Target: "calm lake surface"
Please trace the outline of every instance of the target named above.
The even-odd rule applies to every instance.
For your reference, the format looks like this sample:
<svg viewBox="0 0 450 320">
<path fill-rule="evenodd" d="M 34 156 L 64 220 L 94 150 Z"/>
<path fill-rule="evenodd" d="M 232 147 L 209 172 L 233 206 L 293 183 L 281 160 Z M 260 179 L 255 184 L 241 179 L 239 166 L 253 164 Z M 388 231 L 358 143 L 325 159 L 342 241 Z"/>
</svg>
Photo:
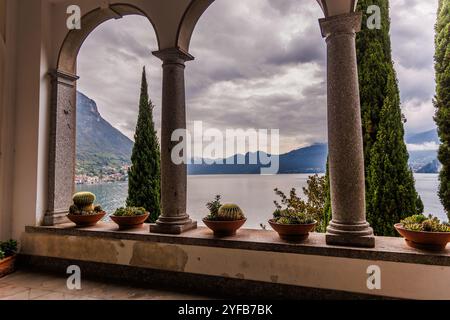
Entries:
<svg viewBox="0 0 450 320">
<path fill-rule="evenodd" d="M 265 176 L 257 175 L 226 175 L 204 176 L 188 176 L 188 213 L 201 224 L 202 218 L 207 215 L 208 211 L 204 205 L 218 194 L 222 194 L 223 203 L 237 203 L 244 211 L 248 219 L 246 228 L 260 228 L 260 223 L 266 224 L 275 208 L 273 201 L 278 200 L 273 191 L 275 187 L 287 192 L 293 187 L 297 188 L 298 194 L 302 194 L 301 189 L 305 187 L 309 174 L 288 174 L 286 175 Z M 115 183 L 111 184 L 89 185 L 77 185 L 77 191 L 91 191 L 97 195 L 97 202 L 102 205 L 108 213 L 113 213 L 117 208 L 125 205 L 128 187 L 127 183 Z M 447 222 L 446 215 L 437 195 L 438 185 L 438 174 L 415 174 L 416 187 L 424 203 L 426 214 L 432 214 Z"/>
</svg>

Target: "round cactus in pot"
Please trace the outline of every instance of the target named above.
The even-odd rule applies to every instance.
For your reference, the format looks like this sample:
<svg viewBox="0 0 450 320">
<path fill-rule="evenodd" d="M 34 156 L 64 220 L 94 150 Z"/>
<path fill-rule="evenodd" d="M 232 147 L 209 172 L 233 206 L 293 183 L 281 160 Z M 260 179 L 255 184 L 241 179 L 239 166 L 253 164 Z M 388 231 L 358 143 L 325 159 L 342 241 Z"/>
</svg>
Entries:
<svg viewBox="0 0 450 320">
<path fill-rule="evenodd" d="M 243 226 L 246 221 L 245 215 L 239 206 L 235 204 L 221 204 L 221 196 L 219 195 L 215 197 L 214 201 L 210 202 L 206 205 L 210 212 L 209 215 L 202 221 L 213 231 L 215 236 L 230 236 L 235 235 L 237 230 Z"/>
<path fill-rule="evenodd" d="M 75 223 L 76 225 L 81 227 L 92 226 L 102 219 L 106 214 L 103 210 L 101 206 L 94 204 L 96 197 L 93 193 L 89 192 L 77 192 L 73 197 L 73 205 L 69 209 L 68 219 Z"/>
<path fill-rule="evenodd" d="M 218 212 L 218 220 L 225 221 L 236 221 L 245 219 L 243 212 L 240 208 L 240 207 L 235 204 L 223 204 L 225 205 L 221 206 Z"/>
<path fill-rule="evenodd" d="M 77 192 L 73 197 L 73 203 L 79 208 L 84 208 L 93 205 L 96 199 L 96 195 L 90 192 Z"/>
</svg>

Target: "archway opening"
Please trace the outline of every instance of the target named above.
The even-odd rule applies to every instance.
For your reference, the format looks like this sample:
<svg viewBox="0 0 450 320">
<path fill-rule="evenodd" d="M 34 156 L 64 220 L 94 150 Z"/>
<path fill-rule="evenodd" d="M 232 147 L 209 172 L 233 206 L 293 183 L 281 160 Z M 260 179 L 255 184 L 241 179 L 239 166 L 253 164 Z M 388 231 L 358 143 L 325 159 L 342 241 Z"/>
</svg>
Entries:
<svg viewBox="0 0 450 320">
<path fill-rule="evenodd" d="M 323 15 L 315 2 L 288 1 L 282 6 L 279 1 L 251 1 L 239 2 L 216 1 L 198 23 L 191 42 L 191 53 L 199 59 L 188 67 L 189 76 L 187 80 L 188 128 L 193 132 L 195 122 L 202 122 L 204 135 L 208 129 L 217 129 L 225 138 L 227 130 L 269 130 L 268 142 L 271 142 L 270 129 L 280 129 L 280 150 L 267 150 L 267 152 L 281 155 L 280 173 L 299 173 L 295 175 L 261 175 L 258 166 L 250 165 L 247 156 L 245 165 L 190 165 L 188 182 L 188 213 L 199 222 L 208 213 L 205 204 L 213 199 L 216 194 L 222 195 L 222 202 L 239 204 L 248 217 L 246 227 L 259 229 L 261 223 L 265 225 L 275 209 L 273 201 L 278 199 L 273 190 L 278 187 L 287 193 L 294 186 L 300 195 L 309 175 L 318 172 L 324 172 L 327 154 L 326 145 L 326 119 L 325 44 L 321 36 L 316 17 Z M 203 146 L 197 144 L 191 148 L 194 158 L 228 158 L 238 154 L 262 151 L 262 145 L 250 146 L 247 138 L 246 149 L 228 151 L 224 142 L 222 155 L 198 154 L 195 149 L 204 151 L 210 142 L 204 136 Z M 302 172 L 291 171 L 289 163 L 293 164 L 297 154 L 307 153 L 308 160 L 301 164 Z M 245 132 L 239 136 L 248 138 Z"/>
<path fill-rule="evenodd" d="M 131 157 L 138 114 L 142 69 L 145 66 L 149 84 L 149 94 L 154 106 L 154 118 L 156 126 L 160 127 L 161 110 L 160 105 L 161 79 L 160 62 L 150 53 L 158 49 L 157 39 L 148 20 L 143 16 L 131 15 L 119 20 L 110 20 L 103 23 L 92 32 L 83 44 L 77 57 L 77 74 L 80 78 L 77 83 L 77 157 L 75 181 L 77 191 L 90 191 L 97 195 L 97 200 L 108 213 L 113 213 L 116 208 L 124 206 L 128 193 L 128 169 L 131 165 Z"/>
<path fill-rule="evenodd" d="M 126 82 L 138 79 L 142 71 L 142 67 L 149 63 L 152 50 L 159 47 L 159 40 L 149 18 L 139 9 L 131 5 L 119 4 L 104 8 L 98 8 L 86 14 L 81 21 L 83 27 L 79 30 L 72 30 L 67 34 L 60 51 L 56 70 L 52 73 L 52 117 L 50 135 L 48 210 L 43 224 L 50 225 L 65 223 L 67 211 L 71 204 L 71 199 L 75 189 L 75 177 L 79 166 L 77 162 L 77 120 L 77 97 L 87 103 L 88 112 L 94 119 L 97 114 L 97 123 L 93 118 L 91 124 L 103 124 L 103 128 L 117 131 L 108 121 L 103 119 L 95 103 L 85 95 L 77 93 L 77 69 L 78 53 L 85 42 L 88 49 L 91 42 L 88 37 L 108 29 L 108 25 L 123 26 L 104 39 L 106 47 L 109 40 L 111 44 L 107 49 L 92 50 L 87 56 L 87 61 L 95 61 L 95 56 L 106 67 L 103 71 L 96 66 L 97 74 L 86 72 L 86 80 L 81 82 L 82 87 L 94 83 L 104 92 L 109 92 L 110 97 L 116 94 L 117 98 L 112 100 L 116 106 L 121 105 L 122 118 L 126 115 L 133 116 L 126 112 L 133 109 L 137 110 L 139 98 L 139 92 L 132 103 L 133 92 L 140 89 L 140 80 L 133 84 Z M 125 168 L 131 143 L 125 134 L 115 142 L 117 149 L 128 144 L 127 151 L 119 157 L 113 155 L 115 167 L 121 165 Z M 126 32 L 130 20 L 139 21 L 140 26 L 133 31 Z M 104 146 L 101 139 L 102 135 L 98 134 L 98 140 L 90 147 L 99 149 Z M 108 158 L 108 151 L 103 154 L 97 153 L 97 164 L 102 163 L 104 157 Z M 131 78 L 110 71 L 118 71 L 120 66 L 130 74 Z M 106 108 L 107 117 L 113 117 L 114 112 L 107 113 L 115 108 Z M 112 63 L 113 57 L 122 63 Z M 89 70 L 88 62 L 84 62 L 87 66 L 80 68 Z M 99 59 L 97 53 L 104 53 L 103 57 Z M 118 42 L 123 42 L 127 45 L 117 46 Z M 136 38 L 133 34 L 141 35 L 142 39 Z M 125 126 L 133 124 L 125 122 Z M 119 88 L 126 88 L 122 92 Z M 147 35 L 146 40 L 142 35 Z M 136 71 L 135 77 L 131 76 Z M 100 103 L 109 103 L 104 101 Z"/>
</svg>

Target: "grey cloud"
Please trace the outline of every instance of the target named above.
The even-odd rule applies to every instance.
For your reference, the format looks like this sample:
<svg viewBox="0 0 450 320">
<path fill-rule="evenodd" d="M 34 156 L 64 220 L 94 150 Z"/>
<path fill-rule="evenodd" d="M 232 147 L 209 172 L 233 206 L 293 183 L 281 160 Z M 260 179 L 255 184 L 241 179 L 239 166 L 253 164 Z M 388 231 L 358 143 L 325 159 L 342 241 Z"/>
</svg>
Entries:
<svg viewBox="0 0 450 320">
<path fill-rule="evenodd" d="M 326 78 L 325 43 L 321 36 L 317 20 L 322 14 L 316 2 L 311 0 L 258 0 L 232 1 L 222 0 L 214 3 L 200 20 L 191 43 L 191 52 L 197 59 L 186 66 L 187 110 L 189 121 L 202 120 L 209 126 L 221 129 L 232 128 L 280 128 L 283 146 L 289 149 L 316 142 L 326 141 Z M 79 89 L 98 102 L 100 113 L 132 139 L 137 119 L 141 70 L 143 65 L 147 67 L 150 95 L 155 106 L 155 123 L 160 128 L 161 112 L 161 61 L 151 56 L 151 51 L 156 50 L 156 39 L 150 23 L 142 17 L 130 16 L 121 20 L 107 22 L 94 31 L 83 46 L 79 58 Z M 397 0 L 391 1 L 393 54 L 398 72 L 402 96 L 405 104 L 412 99 L 425 101 L 433 95 L 433 17 L 429 12 L 423 17 L 418 16 L 419 8 L 430 6 L 423 1 Z M 421 118 L 411 117 L 413 122 Z"/>
</svg>

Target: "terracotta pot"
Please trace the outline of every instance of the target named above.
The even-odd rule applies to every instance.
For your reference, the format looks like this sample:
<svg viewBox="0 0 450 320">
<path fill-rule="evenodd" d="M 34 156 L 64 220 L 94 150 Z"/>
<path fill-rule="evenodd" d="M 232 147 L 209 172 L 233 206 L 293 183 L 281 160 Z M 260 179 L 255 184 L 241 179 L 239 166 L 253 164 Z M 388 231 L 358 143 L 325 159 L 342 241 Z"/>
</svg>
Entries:
<svg viewBox="0 0 450 320">
<path fill-rule="evenodd" d="M 146 212 L 146 214 L 138 216 L 126 216 L 124 217 L 111 215 L 110 218 L 118 225 L 120 229 L 127 229 L 136 227 L 140 226 L 145 223 L 145 222 L 148 218 L 150 214 Z"/>
<path fill-rule="evenodd" d="M 236 234 L 237 230 L 243 226 L 247 220 L 247 219 L 240 220 L 234 221 L 212 221 L 205 219 L 203 219 L 203 221 L 207 227 L 211 229 L 214 233 L 215 236 L 219 237 L 232 236 Z"/>
<path fill-rule="evenodd" d="M 270 220 L 269 219 L 269 223 L 274 230 L 279 234 L 280 238 L 287 241 L 296 242 L 300 242 L 305 240 L 309 237 L 309 233 L 314 229 L 317 224 L 317 222 L 310 224 L 301 225 L 299 224 L 292 225 L 282 224 L 276 223 L 274 219 Z"/>
<path fill-rule="evenodd" d="M 15 267 L 16 255 L 13 255 L 13 256 L 0 260 L 0 278 L 12 273 L 15 271 Z"/>
<path fill-rule="evenodd" d="M 88 227 L 96 225 L 106 214 L 106 212 L 102 212 L 97 214 L 91 215 L 73 215 L 71 214 L 67 215 L 68 219 L 75 223 L 78 227 Z"/>
<path fill-rule="evenodd" d="M 404 237 L 407 244 L 412 247 L 418 249 L 430 251 L 443 251 L 446 249 L 446 245 L 450 242 L 450 233 L 438 232 L 430 232 L 412 231 L 405 229 L 401 223 L 395 225 L 395 229 L 398 231 L 400 235 Z"/>
</svg>

